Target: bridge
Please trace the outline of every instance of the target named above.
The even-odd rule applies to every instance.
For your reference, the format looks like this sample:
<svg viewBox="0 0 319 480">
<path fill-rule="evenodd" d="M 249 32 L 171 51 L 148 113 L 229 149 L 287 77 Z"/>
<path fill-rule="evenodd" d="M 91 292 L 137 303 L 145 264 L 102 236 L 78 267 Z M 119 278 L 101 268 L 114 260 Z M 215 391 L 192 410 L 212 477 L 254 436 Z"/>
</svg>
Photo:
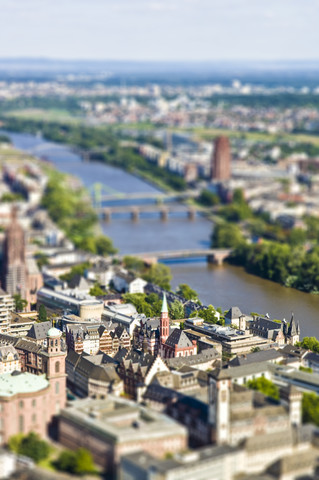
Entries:
<svg viewBox="0 0 319 480">
<path fill-rule="evenodd" d="M 166 203 L 176 202 L 180 201 L 181 202 L 198 196 L 200 192 L 196 189 L 190 189 L 180 193 L 176 192 L 169 193 L 161 192 L 140 192 L 128 193 L 120 192 L 109 186 L 99 183 L 95 183 L 89 190 L 93 199 L 94 205 L 97 207 L 101 207 L 102 203 L 106 202 L 110 203 L 122 200 L 137 201 L 149 200 L 159 204 Z"/>
<path fill-rule="evenodd" d="M 105 207 L 95 208 L 96 212 L 100 215 L 103 220 L 109 222 L 115 215 L 124 214 L 128 214 L 133 221 L 138 221 L 142 214 L 157 214 L 161 220 L 165 221 L 169 219 L 170 214 L 179 213 L 185 214 L 189 220 L 195 220 L 198 209 L 196 207 L 179 204 L 171 205 L 158 205 L 154 204 L 152 205 L 146 205 L 132 206 L 130 205 L 118 207 Z"/>
<path fill-rule="evenodd" d="M 144 253 L 129 254 L 129 256 L 139 258 L 148 264 L 156 263 L 161 260 L 179 259 L 188 258 L 199 258 L 206 257 L 208 263 L 214 263 L 212 264 L 222 265 L 224 260 L 229 257 L 233 250 L 231 249 L 220 249 L 194 249 L 171 251 L 150 252 Z M 124 255 L 120 256 L 114 256 L 121 261 L 126 256 Z"/>
</svg>

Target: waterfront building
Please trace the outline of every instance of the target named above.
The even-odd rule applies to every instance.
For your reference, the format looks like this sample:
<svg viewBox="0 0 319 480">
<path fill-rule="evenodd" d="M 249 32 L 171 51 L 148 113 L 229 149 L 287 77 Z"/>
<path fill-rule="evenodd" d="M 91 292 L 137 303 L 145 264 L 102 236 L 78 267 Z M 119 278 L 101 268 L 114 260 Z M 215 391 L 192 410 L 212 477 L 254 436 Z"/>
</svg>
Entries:
<svg viewBox="0 0 319 480">
<path fill-rule="evenodd" d="M 221 344 L 223 353 L 230 354 L 230 355 L 237 354 L 250 353 L 252 348 L 258 347 L 262 349 L 271 347 L 272 345 L 276 345 L 273 341 L 267 337 L 265 338 L 257 335 L 253 335 L 249 330 L 241 331 L 228 326 L 223 326 L 215 324 L 208 324 L 202 319 L 196 319 L 190 318 L 185 321 L 185 326 L 187 330 L 198 332 Z"/>
<path fill-rule="evenodd" d="M 214 149 L 212 157 L 211 166 L 211 179 L 214 181 L 226 181 L 230 179 L 231 175 L 231 154 L 229 142 L 228 138 L 224 136 L 219 136 L 221 137 L 217 137 L 214 143 Z"/>
<path fill-rule="evenodd" d="M 248 327 L 250 332 L 255 335 L 265 338 L 267 338 L 281 345 L 287 344 L 294 345 L 299 342 L 300 336 L 300 325 L 295 321 L 293 313 L 289 324 L 283 318 L 283 322 L 273 321 L 268 318 L 258 316 L 248 323 Z"/>
<path fill-rule="evenodd" d="M 151 453 L 159 458 L 185 449 L 187 445 L 187 433 L 185 428 L 169 417 L 127 400 L 118 398 L 110 395 L 105 399 L 101 400 L 85 399 L 76 401 L 61 412 L 59 419 L 59 442 L 66 447 L 73 450 L 82 447 L 90 450 L 96 463 L 104 467 L 109 478 L 116 478 L 116 470 L 123 455 L 141 450 Z"/>
</svg>

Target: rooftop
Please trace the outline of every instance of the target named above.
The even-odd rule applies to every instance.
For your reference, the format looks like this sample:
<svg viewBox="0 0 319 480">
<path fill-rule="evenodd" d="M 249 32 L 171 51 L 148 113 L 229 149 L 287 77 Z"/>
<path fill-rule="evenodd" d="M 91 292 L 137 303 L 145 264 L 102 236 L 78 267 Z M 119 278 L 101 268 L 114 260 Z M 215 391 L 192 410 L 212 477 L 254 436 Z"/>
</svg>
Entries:
<svg viewBox="0 0 319 480">
<path fill-rule="evenodd" d="M 21 393 L 30 393 L 37 392 L 43 390 L 49 386 L 49 382 L 46 380 L 45 375 L 35 375 L 27 372 L 23 373 L 15 371 L 16 372 L 2 374 L 0 377 L 0 397 L 9 397 Z"/>
<path fill-rule="evenodd" d="M 137 405 L 133 402 L 125 399 L 121 399 L 109 395 L 106 399 L 102 400 L 84 399 L 73 402 L 71 406 L 65 409 L 61 412 L 61 417 L 74 421 L 77 425 L 89 428 L 113 443 L 132 442 L 137 442 L 141 440 L 162 438 L 164 436 L 186 435 L 186 429 L 175 421 L 165 415 Z"/>
</svg>

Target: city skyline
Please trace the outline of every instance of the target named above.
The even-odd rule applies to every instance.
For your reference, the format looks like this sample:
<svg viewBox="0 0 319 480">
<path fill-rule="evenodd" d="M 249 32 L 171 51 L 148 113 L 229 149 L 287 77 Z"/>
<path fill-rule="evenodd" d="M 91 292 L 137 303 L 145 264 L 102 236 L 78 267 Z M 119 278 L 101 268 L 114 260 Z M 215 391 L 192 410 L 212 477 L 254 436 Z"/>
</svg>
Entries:
<svg viewBox="0 0 319 480">
<path fill-rule="evenodd" d="M 67 59 L 101 59 L 173 61 L 197 60 L 201 61 L 218 60 L 241 60 L 318 59 L 316 48 L 319 38 L 316 21 L 319 4 L 317 0 L 308 0 L 302 4 L 294 0 L 277 2 L 271 0 L 266 4 L 258 4 L 251 0 L 186 0 L 128 1 L 94 0 L 89 4 L 83 0 L 71 0 L 63 3 L 59 0 L 53 3 L 46 0 L 9 0 L 1 0 L 2 22 L 0 50 L 0 58 L 21 57 L 41 57 Z"/>
</svg>

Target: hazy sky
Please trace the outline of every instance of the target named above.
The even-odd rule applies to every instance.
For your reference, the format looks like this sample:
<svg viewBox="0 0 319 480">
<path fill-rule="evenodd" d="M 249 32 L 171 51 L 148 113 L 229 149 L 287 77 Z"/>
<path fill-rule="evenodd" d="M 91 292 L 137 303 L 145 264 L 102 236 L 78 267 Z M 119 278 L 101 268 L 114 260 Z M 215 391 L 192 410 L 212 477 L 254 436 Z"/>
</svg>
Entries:
<svg viewBox="0 0 319 480">
<path fill-rule="evenodd" d="M 319 31 L 318 25 L 319 11 L 319 0 L 0 0 L 0 57 L 37 57 L 142 60 L 201 60 L 230 59 L 318 59 Z"/>
</svg>

